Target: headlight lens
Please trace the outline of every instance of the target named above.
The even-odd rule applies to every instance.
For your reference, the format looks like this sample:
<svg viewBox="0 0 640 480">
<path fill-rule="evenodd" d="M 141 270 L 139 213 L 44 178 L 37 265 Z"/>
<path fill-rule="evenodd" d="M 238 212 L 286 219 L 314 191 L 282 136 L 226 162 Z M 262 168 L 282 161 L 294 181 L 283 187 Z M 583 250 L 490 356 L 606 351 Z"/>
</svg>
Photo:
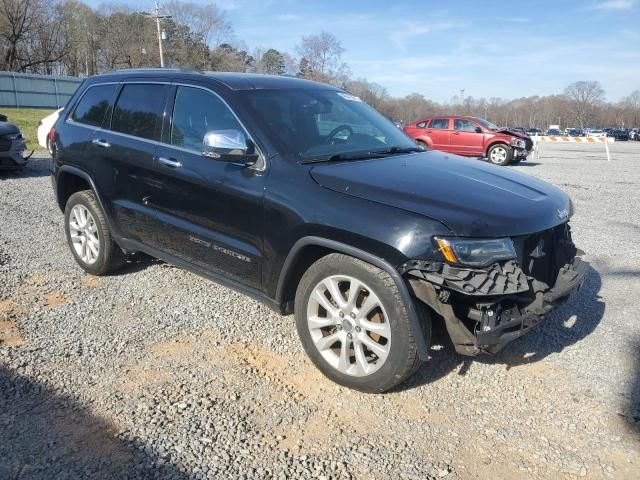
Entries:
<svg viewBox="0 0 640 480">
<path fill-rule="evenodd" d="M 491 239 L 442 238 L 436 237 L 435 240 L 439 250 L 448 263 L 464 265 L 475 267 L 482 267 L 487 266 L 497 261 L 516 258 L 516 252 L 511 238 Z"/>
<path fill-rule="evenodd" d="M 524 140 L 514 137 L 512 137 L 511 142 L 512 145 L 519 148 L 525 148 L 526 144 Z"/>
</svg>

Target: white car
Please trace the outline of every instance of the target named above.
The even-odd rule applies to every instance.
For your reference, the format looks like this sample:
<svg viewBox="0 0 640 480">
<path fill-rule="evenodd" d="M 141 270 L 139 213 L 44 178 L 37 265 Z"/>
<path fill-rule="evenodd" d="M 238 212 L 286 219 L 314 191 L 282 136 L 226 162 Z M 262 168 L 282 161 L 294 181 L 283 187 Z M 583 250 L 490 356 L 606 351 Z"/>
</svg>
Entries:
<svg viewBox="0 0 640 480">
<path fill-rule="evenodd" d="M 48 135 L 51 129 L 59 117 L 60 113 L 63 109 L 61 108 L 51 114 L 45 117 L 39 121 L 38 126 L 37 133 L 37 137 L 39 145 L 47 149 L 51 154 L 52 152 L 48 140 Z"/>
<path fill-rule="evenodd" d="M 586 136 L 589 137 L 606 137 L 606 133 L 602 130 L 591 130 L 586 132 Z"/>
</svg>

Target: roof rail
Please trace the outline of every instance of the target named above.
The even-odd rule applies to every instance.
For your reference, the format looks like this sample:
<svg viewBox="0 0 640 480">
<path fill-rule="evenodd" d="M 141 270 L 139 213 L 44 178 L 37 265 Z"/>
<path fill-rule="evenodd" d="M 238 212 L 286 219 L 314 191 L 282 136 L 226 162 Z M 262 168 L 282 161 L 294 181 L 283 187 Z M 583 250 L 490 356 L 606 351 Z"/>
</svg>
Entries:
<svg viewBox="0 0 640 480">
<path fill-rule="evenodd" d="M 127 73 L 134 73 L 141 72 L 139 73 L 152 72 L 170 72 L 193 73 L 203 74 L 202 70 L 192 69 L 174 68 L 152 67 L 144 67 L 142 68 L 132 68 L 116 69 L 105 72 L 102 74 Z"/>
</svg>

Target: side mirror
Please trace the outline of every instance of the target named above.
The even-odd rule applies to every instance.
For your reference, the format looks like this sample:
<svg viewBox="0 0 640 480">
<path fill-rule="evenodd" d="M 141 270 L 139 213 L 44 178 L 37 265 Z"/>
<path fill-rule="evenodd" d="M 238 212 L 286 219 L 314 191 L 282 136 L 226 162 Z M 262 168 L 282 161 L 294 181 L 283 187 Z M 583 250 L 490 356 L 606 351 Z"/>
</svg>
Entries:
<svg viewBox="0 0 640 480">
<path fill-rule="evenodd" d="M 253 165 L 257 162 L 258 158 L 253 142 L 247 139 L 243 132 L 236 130 L 228 129 L 226 130 L 214 130 L 206 133 L 203 140 L 202 147 L 202 155 L 214 159 L 236 163 L 242 163 L 248 166 Z"/>
<path fill-rule="evenodd" d="M 475 128 L 475 132 L 478 133 L 483 133 L 483 132 L 482 128 L 478 126 L 478 127 Z"/>
</svg>

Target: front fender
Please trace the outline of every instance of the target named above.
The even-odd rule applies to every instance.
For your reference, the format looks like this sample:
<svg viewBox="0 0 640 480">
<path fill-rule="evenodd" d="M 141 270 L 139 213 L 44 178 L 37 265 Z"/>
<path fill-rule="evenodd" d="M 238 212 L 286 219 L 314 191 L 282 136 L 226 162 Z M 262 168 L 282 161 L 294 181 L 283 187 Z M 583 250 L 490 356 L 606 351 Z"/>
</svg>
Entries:
<svg viewBox="0 0 640 480">
<path fill-rule="evenodd" d="M 299 239 L 294 245 L 285 260 L 279 278 L 276 293 L 276 299 L 278 303 L 282 302 L 284 290 L 288 275 L 292 272 L 296 262 L 305 248 L 309 246 L 323 247 L 334 252 L 343 253 L 371 264 L 386 272 L 394 281 L 405 304 L 417 342 L 417 349 L 420 360 L 426 361 L 429 357 L 425 338 L 422 329 L 419 315 L 407 284 L 397 270 L 386 260 L 358 248 L 334 240 L 312 236 L 308 236 Z"/>
</svg>

